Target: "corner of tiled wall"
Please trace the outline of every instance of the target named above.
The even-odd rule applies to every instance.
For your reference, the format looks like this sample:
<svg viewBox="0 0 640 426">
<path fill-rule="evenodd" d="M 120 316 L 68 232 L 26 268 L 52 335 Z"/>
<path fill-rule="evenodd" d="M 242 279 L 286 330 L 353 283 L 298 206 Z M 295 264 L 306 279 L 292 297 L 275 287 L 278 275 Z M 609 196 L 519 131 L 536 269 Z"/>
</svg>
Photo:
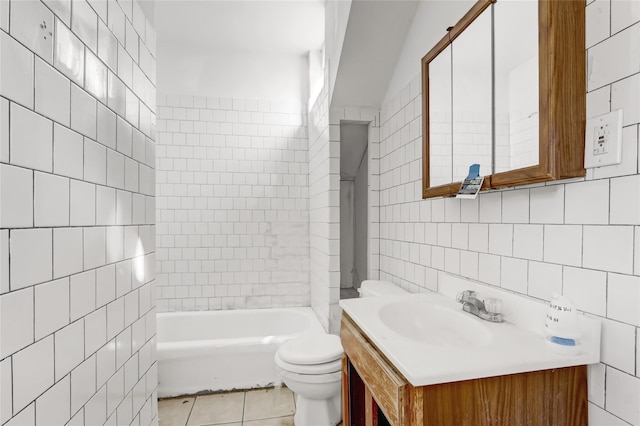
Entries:
<svg viewBox="0 0 640 426">
<path fill-rule="evenodd" d="M 445 274 L 457 275 L 544 301 L 549 301 L 553 292 L 563 293 L 572 298 L 580 310 L 602 321 L 601 363 L 589 367 L 589 424 L 602 425 L 640 425 L 640 267 L 640 55 L 640 3 L 632 0 L 594 0 L 587 5 L 587 48 L 588 64 L 587 117 L 623 108 L 624 112 L 622 164 L 587 170 L 586 178 L 532 185 L 481 193 L 476 201 L 441 198 L 421 200 L 421 99 L 419 75 L 381 108 L 380 151 L 380 277 L 412 291 L 437 291 L 439 277 Z"/>
<path fill-rule="evenodd" d="M 155 54 L 156 34 L 137 1 L 71 0 L 1 0 L 0 5 L 0 401 L 0 423 L 9 426 L 44 424 L 102 425 L 157 424 L 155 333 Z"/>
<path fill-rule="evenodd" d="M 369 172 L 368 179 L 369 188 L 368 199 L 368 279 L 380 279 L 380 216 L 380 154 L 380 114 L 378 110 L 369 124 L 368 143 L 368 160 L 369 164 L 368 168 Z"/>
<path fill-rule="evenodd" d="M 339 292 L 339 278 L 336 286 L 332 289 L 332 275 L 339 275 L 339 262 L 336 270 L 331 268 L 331 247 L 330 240 L 338 238 L 339 230 L 331 227 L 330 205 L 330 175 L 331 171 L 329 147 L 330 143 L 328 83 L 328 73 L 325 69 L 325 84 L 315 103 L 311 107 L 309 113 L 309 180 L 310 214 L 309 218 L 310 234 L 310 298 L 311 306 L 324 328 L 330 332 L 331 308 L 331 300 L 336 300 L 335 292 Z"/>
</svg>

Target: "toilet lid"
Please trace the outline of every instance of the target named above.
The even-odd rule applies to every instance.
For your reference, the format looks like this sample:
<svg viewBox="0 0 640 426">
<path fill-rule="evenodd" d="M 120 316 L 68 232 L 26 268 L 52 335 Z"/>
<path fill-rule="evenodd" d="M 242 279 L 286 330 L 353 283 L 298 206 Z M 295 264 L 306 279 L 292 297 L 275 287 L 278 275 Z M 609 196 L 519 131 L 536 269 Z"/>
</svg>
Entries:
<svg viewBox="0 0 640 426">
<path fill-rule="evenodd" d="M 294 364 L 283 361 L 276 353 L 275 361 L 278 366 L 285 371 L 309 376 L 310 375 L 325 375 L 341 371 L 342 364 L 342 360 L 338 359 L 325 363 L 302 365 L 304 364 Z"/>
<path fill-rule="evenodd" d="M 313 334 L 288 340 L 281 345 L 278 351 L 278 355 L 282 361 L 292 364 L 300 364 L 304 365 L 326 363 L 339 359 L 343 352 L 339 337 L 331 334 Z"/>
</svg>

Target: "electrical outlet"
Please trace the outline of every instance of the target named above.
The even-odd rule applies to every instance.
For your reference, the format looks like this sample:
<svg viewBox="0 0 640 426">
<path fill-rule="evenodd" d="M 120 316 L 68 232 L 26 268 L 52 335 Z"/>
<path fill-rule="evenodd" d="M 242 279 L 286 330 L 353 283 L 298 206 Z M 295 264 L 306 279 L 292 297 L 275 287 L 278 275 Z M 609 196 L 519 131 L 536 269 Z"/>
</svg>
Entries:
<svg viewBox="0 0 640 426">
<path fill-rule="evenodd" d="M 600 116 L 589 118 L 586 123 L 585 142 L 585 155 L 584 168 L 590 168 L 599 167 L 621 163 L 622 130 L 623 116 L 623 110 L 618 110 Z"/>
</svg>

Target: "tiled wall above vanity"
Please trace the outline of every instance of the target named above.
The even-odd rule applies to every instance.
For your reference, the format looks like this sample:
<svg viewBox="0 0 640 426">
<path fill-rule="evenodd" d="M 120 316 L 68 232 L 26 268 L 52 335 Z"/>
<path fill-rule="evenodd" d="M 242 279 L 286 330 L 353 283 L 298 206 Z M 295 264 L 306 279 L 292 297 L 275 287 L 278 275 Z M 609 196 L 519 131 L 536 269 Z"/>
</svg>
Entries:
<svg viewBox="0 0 640 426">
<path fill-rule="evenodd" d="M 413 291 L 437 290 L 440 272 L 451 273 L 538 299 L 550 300 L 552 292 L 564 293 L 573 299 L 579 309 L 602 320 L 602 363 L 590 367 L 590 425 L 640 425 L 640 205 L 640 160 L 639 156 L 640 116 L 640 8 L 638 1 L 614 0 L 595 0 L 587 5 L 587 48 L 588 66 L 587 117 L 623 108 L 624 112 L 622 164 L 588 170 L 586 178 L 481 193 L 477 200 L 460 200 L 452 198 L 421 199 L 422 125 L 420 80 L 418 75 L 381 108 L 380 144 L 370 151 L 379 154 L 380 228 L 380 277 Z M 377 176 L 373 176 L 372 184 L 377 185 Z"/>
</svg>

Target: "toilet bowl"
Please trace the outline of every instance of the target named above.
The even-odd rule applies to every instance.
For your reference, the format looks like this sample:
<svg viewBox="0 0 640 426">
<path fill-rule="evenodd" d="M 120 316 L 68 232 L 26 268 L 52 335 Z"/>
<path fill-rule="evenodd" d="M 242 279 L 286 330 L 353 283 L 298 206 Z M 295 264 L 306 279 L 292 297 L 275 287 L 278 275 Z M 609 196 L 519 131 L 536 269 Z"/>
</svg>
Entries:
<svg viewBox="0 0 640 426">
<path fill-rule="evenodd" d="M 296 394 L 296 412 L 294 418 L 295 426 L 336 426 L 341 420 L 341 359 L 343 350 L 338 336 L 327 334 L 312 334 L 284 342 L 276 352 L 275 361 L 280 370 L 283 382 Z"/>
</svg>

